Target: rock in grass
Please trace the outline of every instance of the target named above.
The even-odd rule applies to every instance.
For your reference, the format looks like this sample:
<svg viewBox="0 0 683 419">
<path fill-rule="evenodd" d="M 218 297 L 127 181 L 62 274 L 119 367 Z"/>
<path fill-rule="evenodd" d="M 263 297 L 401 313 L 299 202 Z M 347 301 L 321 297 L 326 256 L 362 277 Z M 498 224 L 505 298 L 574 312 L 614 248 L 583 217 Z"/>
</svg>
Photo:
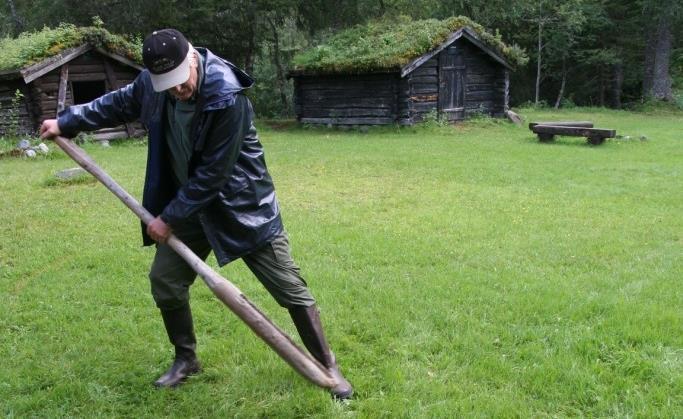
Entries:
<svg viewBox="0 0 683 419">
<path fill-rule="evenodd" d="M 506 117 L 512 122 L 516 125 L 521 125 L 523 121 L 521 117 L 516 113 L 508 109 L 505 113 Z"/>
<path fill-rule="evenodd" d="M 38 151 L 42 154 L 46 154 L 45 155 L 49 153 L 49 149 L 47 145 L 44 143 L 39 143 L 37 147 Z"/>
<path fill-rule="evenodd" d="M 107 148 L 111 147 L 110 142 L 107 140 L 102 140 L 101 142 L 100 140 L 100 145 L 103 147 Z"/>
<path fill-rule="evenodd" d="M 21 139 L 17 145 L 17 149 L 18 148 L 22 150 L 26 150 L 30 148 L 30 143 L 28 140 L 24 139 Z"/>
<path fill-rule="evenodd" d="M 88 173 L 83 169 L 78 167 L 76 168 L 66 169 L 55 173 L 55 177 L 63 181 L 68 181 L 83 176 Z"/>
<path fill-rule="evenodd" d="M 25 149 L 24 152 L 25 156 L 29 158 L 35 158 L 37 154 L 33 149 Z"/>
</svg>

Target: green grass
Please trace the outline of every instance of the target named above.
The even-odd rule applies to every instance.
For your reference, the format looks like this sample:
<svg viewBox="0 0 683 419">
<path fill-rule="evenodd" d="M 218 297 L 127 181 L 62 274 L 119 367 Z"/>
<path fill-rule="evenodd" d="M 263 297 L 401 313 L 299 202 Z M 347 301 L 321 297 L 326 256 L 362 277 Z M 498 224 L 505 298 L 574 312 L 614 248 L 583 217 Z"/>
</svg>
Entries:
<svg viewBox="0 0 683 419">
<path fill-rule="evenodd" d="M 464 16 L 454 16 L 444 20 L 430 19 L 414 21 L 405 15 L 401 17 L 377 20 L 343 30 L 333 35 L 322 44 L 299 53 L 293 58 L 294 70 L 307 73 L 353 73 L 373 71 L 397 71 L 414 59 L 441 45 L 454 32 L 466 27 L 475 32 L 482 42 L 500 53 L 513 65 L 524 66 L 528 61 L 526 53 L 516 45 L 509 46 L 503 43 L 500 34 L 492 35 L 482 26 Z"/>
<path fill-rule="evenodd" d="M 528 120 L 587 119 L 635 139 L 610 140 L 600 147 L 587 146 L 583 139 L 563 137 L 551 144 L 540 144 L 526 128 L 484 119 L 453 127 L 381 128 L 367 132 L 259 127 L 293 247 L 293 253 L 320 304 L 329 339 L 358 397 L 348 405 L 340 405 L 296 374 L 217 301 L 202 283 L 193 286 L 193 306 L 204 373 L 177 391 L 154 391 L 149 383 L 167 367 L 172 355 L 145 279 L 154 250 L 140 247 L 138 224 L 131 213 L 98 183 L 51 184 L 54 171 L 76 166 L 63 155 L 41 160 L 0 159 L 0 344 L 0 413 L 10 417 L 104 416 L 131 417 L 491 417 L 683 417 L 683 206 L 681 113 L 645 114 L 586 109 L 556 113 L 521 110 Z M 125 143 L 110 148 L 86 147 L 98 163 L 134 195 L 140 196 L 147 148 L 140 144 Z M 287 332 L 295 333 L 285 311 L 278 307 L 240 261 L 220 270 Z"/>
</svg>

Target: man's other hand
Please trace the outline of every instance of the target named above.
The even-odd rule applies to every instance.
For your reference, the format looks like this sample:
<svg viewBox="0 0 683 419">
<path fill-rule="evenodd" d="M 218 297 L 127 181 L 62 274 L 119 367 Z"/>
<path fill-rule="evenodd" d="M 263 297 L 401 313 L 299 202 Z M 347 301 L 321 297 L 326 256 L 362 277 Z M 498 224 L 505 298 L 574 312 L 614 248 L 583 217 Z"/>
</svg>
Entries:
<svg viewBox="0 0 683 419">
<path fill-rule="evenodd" d="M 149 223 L 146 230 L 147 234 L 154 240 L 159 243 L 166 243 L 172 231 L 169 225 L 164 222 L 160 217 L 157 217 Z"/>
<path fill-rule="evenodd" d="M 43 139 L 50 139 L 60 135 L 61 131 L 59 127 L 56 119 L 47 119 L 42 122 L 40 129 L 40 137 Z"/>
</svg>

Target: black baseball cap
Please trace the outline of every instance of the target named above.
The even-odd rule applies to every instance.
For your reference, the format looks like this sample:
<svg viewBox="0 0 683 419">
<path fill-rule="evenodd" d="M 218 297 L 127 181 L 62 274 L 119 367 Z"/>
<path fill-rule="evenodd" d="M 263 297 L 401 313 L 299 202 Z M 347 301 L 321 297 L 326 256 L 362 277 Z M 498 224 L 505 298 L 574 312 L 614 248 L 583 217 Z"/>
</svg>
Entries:
<svg viewBox="0 0 683 419">
<path fill-rule="evenodd" d="M 153 32 L 144 40 L 142 54 L 144 63 L 150 74 L 153 88 L 157 93 L 183 83 L 189 79 L 190 74 L 189 51 L 191 46 L 183 34 L 175 29 L 162 29 Z"/>
</svg>

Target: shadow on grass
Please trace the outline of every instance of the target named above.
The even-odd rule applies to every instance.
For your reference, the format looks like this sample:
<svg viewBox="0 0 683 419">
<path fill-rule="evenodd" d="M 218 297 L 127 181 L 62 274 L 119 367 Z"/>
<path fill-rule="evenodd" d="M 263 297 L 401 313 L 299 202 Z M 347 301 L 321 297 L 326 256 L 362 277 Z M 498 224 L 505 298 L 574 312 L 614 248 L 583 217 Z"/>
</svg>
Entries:
<svg viewBox="0 0 683 419">
<path fill-rule="evenodd" d="M 43 183 L 43 187 L 51 188 L 54 187 L 65 187 L 74 185 L 93 184 L 97 183 L 97 181 L 91 174 L 85 173 L 69 179 L 63 179 L 56 176 L 53 176 L 47 179 Z"/>
<path fill-rule="evenodd" d="M 598 148 L 605 145 L 610 140 L 606 140 L 604 144 L 594 145 L 588 142 L 585 138 L 569 137 L 559 137 L 551 141 L 539 141 L 537 136 L 531 137 L 526 137 L 528 143 L 534 143 L 545 146 L 556 146 L 575 147 L 594 148 Z"/>
</svg>

